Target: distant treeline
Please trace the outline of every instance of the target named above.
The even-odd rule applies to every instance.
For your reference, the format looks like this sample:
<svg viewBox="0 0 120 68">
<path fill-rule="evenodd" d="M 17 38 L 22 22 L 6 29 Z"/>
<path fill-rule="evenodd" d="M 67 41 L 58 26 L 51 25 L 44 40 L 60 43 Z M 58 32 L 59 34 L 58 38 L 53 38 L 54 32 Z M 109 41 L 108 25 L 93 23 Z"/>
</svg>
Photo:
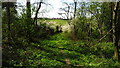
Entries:
<svg viewBox="0 0 120 68">
<path fill-rule="evenodd" d="M 57 18 L 36 18 L 39 19 L 44 19 L 48 20 L 57 19 L 63 20 L 67 20 L 69 19 Z M 33 17 L 32 19 L 34 19 Z"/>
</svg>

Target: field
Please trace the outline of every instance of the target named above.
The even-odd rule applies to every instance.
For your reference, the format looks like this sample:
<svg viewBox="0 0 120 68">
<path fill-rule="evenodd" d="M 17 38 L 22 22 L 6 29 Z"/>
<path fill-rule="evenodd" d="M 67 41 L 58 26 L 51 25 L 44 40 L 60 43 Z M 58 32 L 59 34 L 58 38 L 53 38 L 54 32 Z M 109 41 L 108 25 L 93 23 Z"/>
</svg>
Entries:
<svg viewBox="0 0 120 68">
<path fill-rule="evenodd" d="M 43 20 L 39 19 L 37 20 L 40 22 L 44 22 L 42 21 L 49 22 L 56 22 L 55 26 L 56 25 L 64 25 L 68 24 L 67 21 L 69 20 L 59 19 L 41 19 Z"/>
</svg>

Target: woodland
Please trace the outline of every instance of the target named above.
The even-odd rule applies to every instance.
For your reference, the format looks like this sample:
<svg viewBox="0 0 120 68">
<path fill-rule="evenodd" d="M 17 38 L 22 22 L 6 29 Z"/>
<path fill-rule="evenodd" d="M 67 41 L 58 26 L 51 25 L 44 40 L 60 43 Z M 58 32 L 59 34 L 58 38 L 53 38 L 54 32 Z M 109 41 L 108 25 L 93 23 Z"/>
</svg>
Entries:
<svg viewBox="0 0 120 68">
<path fill-rule="evenodd" d="M 32 5 L 30 0 L 26 0 L 26 5 L 23 9 L 22 5 L 17 5 L 16 3 L 18 2 L 1 2 L 0 5 L 2 5 L 2 58 L 2 66 L 5 67 L 23 66 L 28 67 L 59 68 L 76 68 L 78 67 L 93 68 L 97 66 L 102 68 L 119 67 L 120 67 L 120 40 L 119 42 L 120 36 L 120 1 L 116 2 L 79 2 L 79 0 L 75 0 L 71 3 L 67 2 L 62 2 L 66 6 L 61 6 L 63 7 L 58 9 L 63 12 L 59 13 L 57 13 L 63 17 L 61 18 L 49 18 L 39 17 L 40 12 L 42 7 L 44 7 L 41 5 L 51 5 L 46 1 L 48 0 L 41 0 L 38 2 Z M 18 15 L 17 7 L 18 8 L 22 7 L 20 15 Z M 45 10 L 43 13 L 47 13 Z M 34 17 L 32 17 L 32 16 L 34 12 Z M 37 4 L 37 6 L 34 5 Z"/>
</svg>

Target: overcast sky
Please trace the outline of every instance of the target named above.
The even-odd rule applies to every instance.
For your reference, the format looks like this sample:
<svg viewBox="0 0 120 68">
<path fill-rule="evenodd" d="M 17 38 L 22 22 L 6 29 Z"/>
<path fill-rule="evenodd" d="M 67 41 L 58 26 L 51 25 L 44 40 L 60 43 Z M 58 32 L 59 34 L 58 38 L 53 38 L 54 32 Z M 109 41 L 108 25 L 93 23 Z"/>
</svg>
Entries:
<svg viewBox="0 0 120 68">
<path fill-rule="evenodd" d="M 52 18 L 60 18 L 61 16 L 57 13 L 61 11 L 58 9 L 64 6 L 62 3 L 63 2 L 73 2 L 73 0 L 46 0 L 47 3 L 51 4 L 51 7 L 50 5 L 48 6 L 42 5 L 41 9 L 39 10 L 41 11 L 45 9 L 49 10 L 48 11 L 48 12 L 44 14 L 44 16 Z M 22 3 L 20 4 L 24 5 L 26 4 L 26 0 L 17 0 L 17 2 Z M 30 0 L 31 2 L 32 3 L 40 1 L 41 0 Z M 42 14 L 39 14 L 40 17 Z M 34 17 L 34 16 L 35 15 L 31 16 Z"/>
<path fill-rule="evenodd" d="M 44 14 L 43 15 L 43 16 L 53 18 L 60 18 L 61 16 L 57 13 L 62 12 L 58 9 L 65 6 L 64 5 L 62 2 L 73 3 L 73 0 L 45 0 L 45 2 L 49 3 L 50 4 L 52 5 L 50 6 L 46 6 L 42 4 L 42 6 L 40 10 L 40 12 L 44 10 L 47 10 L 48 12 Z M 115 0 L 76 0 L 80 2 L 81 1 L 82 2 L 95 1 L 95 2 L 98 1 L 104 1 L 102 2 L 109 1 L 117 1 Z M 23 5 L 27 4 L 26 3 L 26 0 L 17 0 L 17 2 L 19 2 Z M 41 0 L 30 0 L 32 4 L 33 3 L 38 2 Z M 40 14 L 37 16 L 42 17 L 41 15 L 43 14 Z M 34 16 L 35 15 L 31 16 L 34 17 Z M 43 1 L 44 1 L 44 0 L 43 0 Z"/>
</svg>

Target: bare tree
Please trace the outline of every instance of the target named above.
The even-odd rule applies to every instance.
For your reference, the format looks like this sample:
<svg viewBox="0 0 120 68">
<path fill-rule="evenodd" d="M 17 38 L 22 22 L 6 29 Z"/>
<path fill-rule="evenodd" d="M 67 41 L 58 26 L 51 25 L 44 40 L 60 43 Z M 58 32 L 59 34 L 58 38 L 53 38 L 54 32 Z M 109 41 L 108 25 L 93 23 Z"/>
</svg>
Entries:
<svg viewBox="0 0 120 68">
<path fill-rule="evenodd" d="M 70 6 L 71 8 L 70 4 L 69 4 L 65 2 L 63 3 L 68 7 L 60 8 L 60 10 L 61 10 L 65 12 L 66 13 L 61 13 L 64 14 L 65 14 L 68 20 L 70 17 Z M 59 14 L 60 14 L 60 13 L 59 12 Z"/>
<path fill-rule="evenodd" d="M 40 0 L 40 2 L 36 4 L 38 4 L 38 7 L 36 11 L 33 23 L 37 26 L 37 20 L 39 11 L 41 8 L 42 3 L 43 4 L 52 6 L 51 5 L 51 4 L 43 2 L 43 0 Z M 45 14 L 45 11 L 44 12 Z"/>
<path fill-rule="evenodd" d="M 77 2 L 76 0 L 72 0 L 74 1 L 74 19 L 76 15 L 76 14 Z"/>
<path fill-rule="evenodd" d="M 41 7 L 42 3 L 44 3 L 43 0 L 41 0 L 39 3 L 39 5 L 36 11 L 33 23 L 37 26 L 37 21 L 38 13 Z"/>
</svg>

